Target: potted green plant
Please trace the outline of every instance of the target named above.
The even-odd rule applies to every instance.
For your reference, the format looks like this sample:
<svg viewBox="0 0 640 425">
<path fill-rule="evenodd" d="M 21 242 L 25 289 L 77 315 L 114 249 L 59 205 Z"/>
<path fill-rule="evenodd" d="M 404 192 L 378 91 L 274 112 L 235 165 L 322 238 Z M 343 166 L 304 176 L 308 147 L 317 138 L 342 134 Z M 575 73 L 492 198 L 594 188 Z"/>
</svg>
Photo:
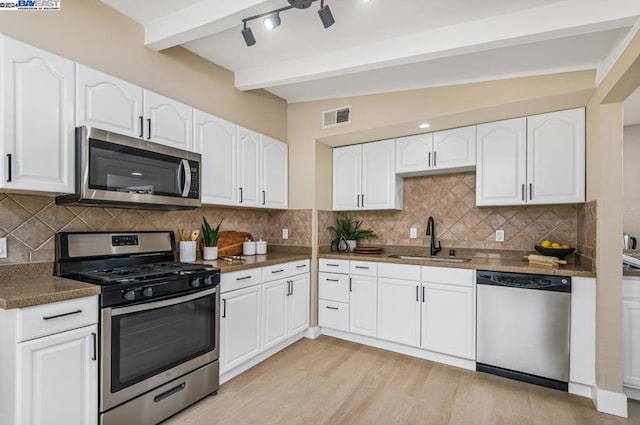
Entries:
<svg viewBox="0 0 640 425">
<path fill-rule="evenodd" d="M 335 237 L 332 242 L 332 246 L 334 243 L 337 247 L 341 237 L 345 239 L 349 248 L 349 252 L 353 252 L 356 247 L 357 241 L 359 239 L 370 239 L 378 237 L 372 229 L 361 229 L 362 221 L 347 216 L 336 218 L 336 226 L 329 226 L 328 230 L 332 231 Z"/>
<path fill-rule="evenodd" d="M 203 216 L 202 230 L 202 234 L 204 243 L 203 254 L 203 260 L 216 260 L 218 257 L 218 247 L 217 247 L 219 235 L 219 231 L 223 218 L 220 222 L 215 228 L 212 228 L 205 217 Z"/>
</svg>

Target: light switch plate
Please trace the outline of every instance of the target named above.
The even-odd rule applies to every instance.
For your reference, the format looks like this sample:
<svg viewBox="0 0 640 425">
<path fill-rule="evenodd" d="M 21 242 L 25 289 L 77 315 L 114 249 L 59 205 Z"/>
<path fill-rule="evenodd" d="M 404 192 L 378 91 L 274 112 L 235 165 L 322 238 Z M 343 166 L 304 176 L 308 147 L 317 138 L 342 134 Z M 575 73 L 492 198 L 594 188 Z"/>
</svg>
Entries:
<svg viewBox="0 0 640 425">
<path fill-rule="evenodd" d="M 7 258 L 7 239 L 5 238 L 0 238 L 0 258 Z"/>
<path fill-rule="evenodd" d="M 417 237 L 417 228 L 413 227 L 411 228 L 410 229 L 410 238 L 412 239 L 416 239 Z"/>
<path fill-rule="evenodd" d="M 282 231 L 282 239 L 287 240 L 288 238 L 288 230 L 287 228 L 283 228 Z"/>
<path fill-rule="evenodd" d="M 495 238 L 496 242 L 504 242 L 504 236 L 505 238 L 504 231 L 505 230 L 499 229 L 501 230 L 496 230 L 496 236 Z"/>
</svg>

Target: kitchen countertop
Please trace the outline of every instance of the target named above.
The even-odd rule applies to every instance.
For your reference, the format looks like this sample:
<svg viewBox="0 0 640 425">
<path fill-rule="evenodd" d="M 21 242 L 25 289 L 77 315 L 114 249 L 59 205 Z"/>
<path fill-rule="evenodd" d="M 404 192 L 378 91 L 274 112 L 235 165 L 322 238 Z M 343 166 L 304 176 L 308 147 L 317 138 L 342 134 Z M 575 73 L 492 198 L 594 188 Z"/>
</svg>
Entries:
<svg viewBox="0 0 640 425">
<path fill-rule="evenodd" d="M 640 269 L 634 268 L 630 269 L 623 269 L 623 276 L 626 277 L 640 277 Z"/>
<path fill-rule="evenodd" d="M 214 266 L 220 268 L 222 273 L 226 273 L 243 270 L 295 261 L 310 259 L 310 254 L 296 253 L 275 252 L 262 255 L 245 256 L 246 260 L 241 263 L 228 263 L 221 260 L 206 261 L 206 260 L 197 261 L 198 264 L 204 264 Z"/>
<path fill-rule="evenodd" d="M 528 261 L 519 259 L 522 254 L 501 257 L 497 255 L 493 256 L 467 255 L 458 255 L 456 257 L 471 258 L 471 261 L 463 263 L 419 260 L 410 260 L 393 258 L 387 257 L 394 253 L 390 251 L 382 254 L 370 255 L 330 253 L 320 253 L 318 258 L 324 258 L 350 260 L 371 261 L 386 263 L 407 264 L 426 266 L 470 269 L 522 273 L 565 276 L 594 277 L 596 275 L 592 268 L 583 265 L 573 264 L 562 265 L 558 267 L 549 267 L 529 265 Z M 413 251 L 408 250 L 403 252 L 406 254 Z"/>
<path fill-rule="evenodd" d="M 0 279 L 0 308 L 7 309 L 21 308 L 67 300 L 77 298 L 96 295 L 100 294 L 100 286 L 54 276 L 35 276 L 30 278 Z"/>
</svg>

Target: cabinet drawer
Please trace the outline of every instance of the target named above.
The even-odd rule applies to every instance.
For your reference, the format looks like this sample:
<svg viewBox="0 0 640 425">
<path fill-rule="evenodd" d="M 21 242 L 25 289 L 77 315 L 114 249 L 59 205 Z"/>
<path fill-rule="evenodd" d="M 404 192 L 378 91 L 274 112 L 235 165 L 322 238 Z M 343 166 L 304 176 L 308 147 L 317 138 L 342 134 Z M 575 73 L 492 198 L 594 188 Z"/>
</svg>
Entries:
<svg viewBox="0 0 640 425">
<path fill-rule="evenodd" d="M 344 303 L 323 300 L 319 300 L 319 326 L 345 331 L 349 331 L 349 305 Z"/>
<path fill-rule="evenodd" d="M 350 274 L 370 276 L 377 276 L 377 263 L 373 262 L 361 261 L 350 261 L 350 267 L 349 272 Z"/>
<path fill-rule="evenodd" d="M 282 263 L 277 265 L 267 266 L 262 268 L 262 283 L 267 282 L 291 276 L 293 274 L 290 267 L 292 263 Z"/>
<path fill-rule="evenodd" d="M 222 273 L 221 278 L 221 293 L 225 293 L 231 291 L 248 287 L 262 283 L 262 268 L 256 268 L 252 269 L 227 273 Z"/>
<path fill-rule="evenodd" d="M 473 286 L 475 279 L 475 270 L 469 269 L 459 269 L 440 267 L 422 266 L 422 276 L 421 280 L 425 282 L 447 284 L 466 286 Z"/>
<path fill-rule="evenodd" d="M 319 272 L 319 298 L 321 299 L 349 303 L 349 276 L 347 275 Z"/>
<path fill-rule="evenodd" d="M 319 258 L 319 272 L 326 272 L 347 274 L 349 273 L 349 260 L 343 260 L 327 259 Z"/>
<path fill-rule="evenodd" d="M 378 263 L 378 277 L 382 277 L 405 280 L 420 281 L 421 271 L 421 266 L 415 265 L 408 265 L 388 263 Z"/>
<path fill-rule="evenodd" d="M 297 261 L 289 263 L 290 265 L 291 274 L 294 275 L 310 272 L 310 260 L 300 260 L 302 261 Z"/>
<path fill-rule="evenodd" d="M 47 304 L 20 309 L 18 311 L 18 334 L 17 338 L 18 342 L 24 341 L 73 329 L 89 325 L 98 323 L 98 299 L 96 295 L 95 297 L 86 297 Z"/>
</svg>

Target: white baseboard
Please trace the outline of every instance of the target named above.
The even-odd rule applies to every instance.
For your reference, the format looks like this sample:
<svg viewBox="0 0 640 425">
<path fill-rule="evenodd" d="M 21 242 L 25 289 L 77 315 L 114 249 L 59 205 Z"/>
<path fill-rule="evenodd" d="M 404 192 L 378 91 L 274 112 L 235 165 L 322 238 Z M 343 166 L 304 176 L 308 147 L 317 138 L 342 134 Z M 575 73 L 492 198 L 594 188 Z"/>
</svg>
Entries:
<svg viewBox="0 0 640 425">
<path fill-rule="evenodd" d="M 364 336 L 327 328 L 322 328 L 322 334 L 386 350 L 440 363 L 475 371 L 476 369 L 476 364 L 475 360 L 469 360 L 417 348 Z"/>
<path fill-rule="evenodd" d="M 220 374 L 220 385 L 232 379 L 282 350 L 288 346 L 305 337 L 307 331 L 305 330 L 270 348 L 264 351 L 247 361 L 235 367 Z"/>
<path fill-rule="evenodd" d="M 305 332 L 304 337 L 310 339 L 315 339 L 319 337 L 322 333 L 322 329 L 318 326 L 312 328 L 308 328 Z"/>
<path fill-rule="evenodd" d="M 626 418 L 628 417 L 627 396 L 623 393 L 614 392 L 600 389 L 594 384 L 593 391 L 593 398 L 596 408 L 600 412 L 610 414 Z"/>
<path fill-rule="evenodd" d="M 624 392 L 627 396 L 629 398 L 640 401 L 640 389 L 626 386 L 623 387 Z"/>
<path fill-rule="evenodd" d="M 568 387 L 568 392 L 571 394 L 578 395 L 583 397 L 592 398 L 593 391 L 593 387 L 585 384 L 577 383 L 573 382 L 569 382 Z"/>
</svg>

